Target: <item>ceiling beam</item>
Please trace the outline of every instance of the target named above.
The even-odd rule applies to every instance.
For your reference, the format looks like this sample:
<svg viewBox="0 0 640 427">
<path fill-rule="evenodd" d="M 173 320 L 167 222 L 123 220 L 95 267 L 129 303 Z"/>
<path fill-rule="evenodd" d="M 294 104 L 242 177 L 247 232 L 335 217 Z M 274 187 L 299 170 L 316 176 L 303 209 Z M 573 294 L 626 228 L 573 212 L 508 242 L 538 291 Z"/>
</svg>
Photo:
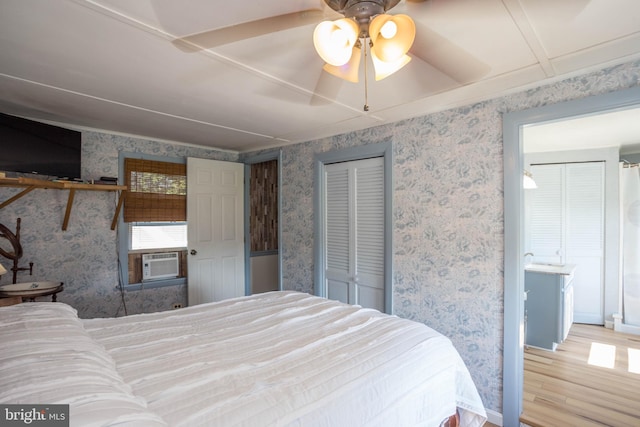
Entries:
<svg viewBox="0 0 640 427">
<path fill-rule="evenodd" d="M 531 25 L 531 21 L 527 15 L 520 1 L 521 0 L 501 0 L 513 19 L 514 22 L 533 53 L 544 72 L 547 77 L 554 77 L 556 73 L 547 54 L 534 29 Z"/>
</svg>

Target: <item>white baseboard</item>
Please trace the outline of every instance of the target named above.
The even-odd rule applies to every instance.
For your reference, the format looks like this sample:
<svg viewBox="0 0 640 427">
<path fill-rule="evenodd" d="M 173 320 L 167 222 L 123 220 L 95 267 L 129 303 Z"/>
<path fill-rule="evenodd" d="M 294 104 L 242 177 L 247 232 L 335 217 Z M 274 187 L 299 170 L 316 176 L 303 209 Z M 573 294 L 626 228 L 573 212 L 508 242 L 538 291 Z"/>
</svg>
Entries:
<svg viewBox="0 0 640 427">
<path fill-rule="evenodd" d="M 498 426 L 503 426 L 503 418 L 502 414 L 495 411 L 490 410 L 486 409 L 487 417 L 487 421 Z"/>
<path fill-rule="evenodd" d="M 615 331 L 629 334 L 633 334 L 640 335 L 640 327 L 626 324 L 622 323 L 622 319 L 623 319 L 622 315 L 618 314 L 613 314 L 614 324 L 614 329 Z"/>
</svg>

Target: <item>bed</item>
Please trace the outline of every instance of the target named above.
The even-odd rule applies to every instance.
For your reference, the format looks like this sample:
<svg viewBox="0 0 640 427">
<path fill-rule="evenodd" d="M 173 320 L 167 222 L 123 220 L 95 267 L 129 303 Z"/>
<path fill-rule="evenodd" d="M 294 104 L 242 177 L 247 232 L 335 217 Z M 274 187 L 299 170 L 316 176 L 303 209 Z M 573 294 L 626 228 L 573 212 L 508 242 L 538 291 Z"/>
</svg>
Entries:
<svg viewBox="0 0 640 427">
<path fill-rule="evenodd" d="M 71 426 L 137 425 L 142 426 L 350 426 L 440 426 L 456 413 L 455 422 L 464 427 L 482 426 L 487 415 L 468 371 L 449 339 L 422 324 L 299 292 L 282 291 L 243 297 L 170 311 L 113 318 L 79 320 L 75 309 L 63 303 L 26 303 L 0 308 L 0 401 L 4 404 L 69 404 Z"/>
</svg>

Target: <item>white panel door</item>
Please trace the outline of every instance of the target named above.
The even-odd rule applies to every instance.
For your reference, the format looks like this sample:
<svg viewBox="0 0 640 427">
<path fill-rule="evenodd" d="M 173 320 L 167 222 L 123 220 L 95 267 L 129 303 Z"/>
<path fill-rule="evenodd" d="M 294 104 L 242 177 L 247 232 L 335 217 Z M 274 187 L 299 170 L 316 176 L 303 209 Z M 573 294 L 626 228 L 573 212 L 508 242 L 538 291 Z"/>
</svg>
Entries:
<svg viewBox="0 0 640 427">
<path fill-rule="evenodd" d="M 244 164 L 193 158 L 187 158 L 187 211 L 188 233 L 188 301 L 190 306 L 244 295 L 245 291 L 244 263 L 243 186 Z"/>
<path fill-rule="evenodd" d="M 384 311 L 384 180 L 383 157 L 363 160 L 325 165 L 325 207 L 326 211 L 325 260 L 325 278 L 326 294 L 329 298 Z"/>
<path fill-rule="evenodd" d="M 577 266 L 574 278 L 574 321 L 578 323 L 604 324 L 604 162 L 587 162 L 563 164 L 532 165 L 531 170 L 539 188 L 531 190 L 530 201 L 525 213 L 527 228 L 529 251 L 534 254 L 533 261 L 541 263 L 574 264 Z"/>
</svg>

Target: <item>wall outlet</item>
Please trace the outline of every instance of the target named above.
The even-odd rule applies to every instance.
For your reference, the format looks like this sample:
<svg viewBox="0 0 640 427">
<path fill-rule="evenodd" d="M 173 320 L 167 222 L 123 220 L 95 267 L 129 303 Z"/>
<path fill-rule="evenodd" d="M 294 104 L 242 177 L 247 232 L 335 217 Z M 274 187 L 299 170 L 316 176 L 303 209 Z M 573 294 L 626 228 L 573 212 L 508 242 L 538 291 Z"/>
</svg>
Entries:
<svg viewBox="0 0 640 427">
<path fill-rule="evenodd" d="M 173 303 L 171 307 L 173 309 L 178 309 L 183 308 L 183 305 L 180 303 Z"/>
</svg>

